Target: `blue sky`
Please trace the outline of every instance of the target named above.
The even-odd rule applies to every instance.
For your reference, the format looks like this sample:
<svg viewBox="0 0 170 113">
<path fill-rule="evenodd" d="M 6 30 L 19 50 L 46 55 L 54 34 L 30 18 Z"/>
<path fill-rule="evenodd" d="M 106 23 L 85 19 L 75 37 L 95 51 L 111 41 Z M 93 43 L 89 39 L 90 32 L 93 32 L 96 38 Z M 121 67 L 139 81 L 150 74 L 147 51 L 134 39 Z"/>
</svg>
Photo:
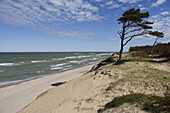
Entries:
<svg viewBox="0 0 170 113">
<path fill-rule="evenodd" d="M 165 33 L 165 38 L 157 40 L 164 43 L 170 41 L 170 0 L 0 0 L 0 52 L 41 52 L 46 51 L 50 52 L 63 51 L 119 51 L 120 47 L 120 41 L 119 36 L 116 31 L 121 28 L 121 25 L 118 25 L 117 19 L 121 17 L 122 13 L 128 9 L 133 8 L 140 8 L 142 13 L 143 12 L 149 11 L 150 15 L 151 16 L 147 19 L 154 22 L 153 27 L 155 28 L 152 30 L 157 30 L 161 31 Z M 154 38 L 136 37 L 124 47 L 126 52 L 130 46 L 143 45 L 150 45 L 154 43 Z"/>
</svg>

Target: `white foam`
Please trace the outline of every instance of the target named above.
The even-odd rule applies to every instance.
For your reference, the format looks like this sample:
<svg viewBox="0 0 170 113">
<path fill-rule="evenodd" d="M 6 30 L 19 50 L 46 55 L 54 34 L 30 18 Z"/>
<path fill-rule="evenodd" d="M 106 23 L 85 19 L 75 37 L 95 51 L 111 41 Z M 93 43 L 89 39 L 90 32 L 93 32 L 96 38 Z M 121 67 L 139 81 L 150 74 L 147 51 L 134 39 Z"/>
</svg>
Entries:
<svg viewBox="0 0 170 113">
<path fill-rule="evenodd" d="M 97 62 L 95 62 L 90 62 L 87 64 L 93 64 Z"/>
<path fill-rule="evenodd" d="M 52 70 L 63 69 L 61 68 L 63 67 L 55 67 L 53 68 L 50 69 Z"/>
<path fill-rule="evenodd" d="M 80 61 L 75 60 L 73 61 L 69 61 L 69 63 L 78 63 L 79 65 Z"/>
<path fill-rule="evenodd" d="M 88 60 L 97 60 L 97 58 L 91 58 Z"/>
<path fill-rule="evenodd" d="M 73 69 L 71 68 L 64 68 L 63 70 L 65 71 L 66 70 Z"/>
<path fill-rule="evenodd" d="M 68 57 L 65 57 L 65 59 L 73 59 L 78 57 L 76 56 L 72 56 Z"/>
<path fill-rule="evenodd" d="M 57 61 L 59 59 L 57 58 L 52 58 L 53 61 Z"/>
<path fill-rule="evenodd" d="M 100 54 L 97 54 L 97 56 L 102 56 L 111 55 L 113 53 L 104 53 Z"/>
<path fill-rule="evenodd" d="M 55 58 L 55 60 L 65 60 L 67 58 Z"/>
<path fill-rule="evenodd" d="M 31 80 L 37 77 L 33 77 L 31 78 L 24 79 L 20 80 L 10 81 L 0 83 L 0 86 L 6 86 L 4 85 L 14 84 L 26 81 Z"/>
<path fill-rule="evenodd" d="M 40 73 L 45 71 L 37 71 L 37 73 Z"/>
<path fill-rule="evenodd" d="M 66 65 L 68 63 L 62 63 L 60 64 L 52 65 L 49 67 L 57 67 Z"/>
<path fill-rule="evenodd" d="M 38 61 L 30 61 L 33 63 L 45 62 L 48 60 L 40 60 Z"/>
<path fill-rule="evenodd" d="M 63 58 L 55 58 L 51 59 L 56 61 L 59 60 L 74 59 L 79 58 L 83 58 L 92 57 L 92 55 L 88 55 L 84 56 L 80 55 L 82 56 L 71 56 Z"/>
<path fill-rule="evenodd" d="M 91 55 L 88 55 L 84 56 L 77 56 L 77 58 L 82 58 L 93 57 Z"/>
<path fill-rule="evenodd" d="M 21 64 L 13 63 L 0 63 L 0 66 L 10 66 L 19 65 Z"/>
<path fill-rule="evenodd" d="M 67 67 L 72 67 L 72 65 L 66 65 L 68 66 L 64 66 Z"/>
<path fill-rule="evenodd" d="M 81 63 L 83 63 L 87 61 L 89 60 L 87 59 L 86 59 L 79 61 L 79 65 Z"/>
</svg>

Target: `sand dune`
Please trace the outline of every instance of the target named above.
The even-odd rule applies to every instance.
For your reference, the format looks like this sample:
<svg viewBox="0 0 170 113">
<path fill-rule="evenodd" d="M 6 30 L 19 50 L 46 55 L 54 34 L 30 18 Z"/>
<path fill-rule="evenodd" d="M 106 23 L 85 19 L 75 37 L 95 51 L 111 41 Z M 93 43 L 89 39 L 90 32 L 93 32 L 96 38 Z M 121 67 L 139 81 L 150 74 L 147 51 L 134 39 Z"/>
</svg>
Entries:
<svg viewBox="0 0 170 113">
<path fill-rule="evenodd" d="M 143 62 L 127 62 L 121 65 L 107 65 L 100 68 L 95 71 L 86 74 L 80 77 L 70 81 L 57 87 L 50 89 L 41 95 L 34 101 L 31 104 L 17 113 L 97 113 L 97 110 L 104 107 L 104 105 L 112 100 L 116 97 L 129 94 L 137 93 L 152 94 L 150 95 L 163 96 L 167 92 L 167 88 L 164 86 L 169 86 L 169 82 L 164 79 L 165 77 L 170 78 L 170 73 L 158 68 L 164 65 L 158 64 Z M 119 108 L 109 110 L 103 113 L 107 113 L 119 113 L 128 112 L 141 113 L 145 113 L 145 111 L 142 111 L 140 108 L 126 104 Z M 157 65 L 157 68 L 158 69 L 153 68 L 152 69 L 153 65 Z M 166 67 L 170 64 L 165 63 Z M 159 82 L 158 80 L 163 81 L 165 82 Z"/>
</svg>

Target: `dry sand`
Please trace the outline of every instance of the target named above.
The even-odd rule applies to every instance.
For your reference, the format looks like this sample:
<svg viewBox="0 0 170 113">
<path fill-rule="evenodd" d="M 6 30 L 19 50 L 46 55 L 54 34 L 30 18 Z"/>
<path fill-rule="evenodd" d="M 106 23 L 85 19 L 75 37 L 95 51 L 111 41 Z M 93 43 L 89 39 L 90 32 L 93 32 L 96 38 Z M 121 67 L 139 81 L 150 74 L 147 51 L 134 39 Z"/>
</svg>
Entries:
<svg viewBox="0 0 170 113">
<path fill-rule="evenodd" d="M 158 69 L 152 68 L 155 63 L 139 62 L 127 62 L 121 65 L 109 65 L 102 67 L 95 71 L 85 74 L 85 75 L 70 81 L 57 87 L 50 89 L 42 94 L 34 101 L 29 105 L 17 113 L 97 113 L 98 109 L 103 107 L 104 105 L 112 100 L 116 97 L 128 94 L 135 93 L 142 93 L 154 95 L 159 96 L 163 96 L 167 91 L 167 89 L 170 85 L 169 81 L 167 81 L 170 77 L 170 72 L 162 70 L 162 66 L 167 65 L 165 66 L 170 69 L 170 68 L 166 62 L 164 65 L 160 64 L 156 64 Z M 104 112 L 105 113 L 119 113 L 127 112 L 140 113 L 145 113 L 141 109 L 132 106 L 127 108 L 127 105 L 123 105 L 122 107 L 114 109 L 112 112 L 108 111 Z M 109 85 L 111 88 L 107 91 Z M 161 67 L 161 69 L 158 68 Z"/>
<path fill-rule="evenodd" d="M 88 65 L 90 66 L 87 66 L 71 70 L 56 74 L 49 76 L 44 77 L 42 78 L 36 79 L 18 84 L 2 88 L 0 88 L 0 113 L 14 113 L 20 110 L 29 104 L 39 96 L 37 95 L 39 95 L 44 92 L 51 88 L 55 87 L 57 86 L 52 86 L 52 84 L 57 85 L 59 85 L 56 83 L 61 83 L 66 82 L 81 76 L 82 75 L 91 69 L 93 65 Z M 47 111 L 46 113 L 48 113 Z"/>
</svg>

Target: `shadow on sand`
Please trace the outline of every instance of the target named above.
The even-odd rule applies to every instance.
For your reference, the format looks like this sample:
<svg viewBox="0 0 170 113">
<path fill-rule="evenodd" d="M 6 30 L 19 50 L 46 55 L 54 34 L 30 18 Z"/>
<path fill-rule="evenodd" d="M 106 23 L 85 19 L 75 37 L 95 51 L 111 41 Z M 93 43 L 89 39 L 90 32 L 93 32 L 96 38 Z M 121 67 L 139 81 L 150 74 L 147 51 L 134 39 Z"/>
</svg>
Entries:
<svg viewBox="0 0 170 113">
<path fill-rule="evenodd" d="M 52 86 L 58 86 L 63 84 L 67 82 L 57 82 L 59 83 L 54 83 L 50 85 Z"/>
</svg>

